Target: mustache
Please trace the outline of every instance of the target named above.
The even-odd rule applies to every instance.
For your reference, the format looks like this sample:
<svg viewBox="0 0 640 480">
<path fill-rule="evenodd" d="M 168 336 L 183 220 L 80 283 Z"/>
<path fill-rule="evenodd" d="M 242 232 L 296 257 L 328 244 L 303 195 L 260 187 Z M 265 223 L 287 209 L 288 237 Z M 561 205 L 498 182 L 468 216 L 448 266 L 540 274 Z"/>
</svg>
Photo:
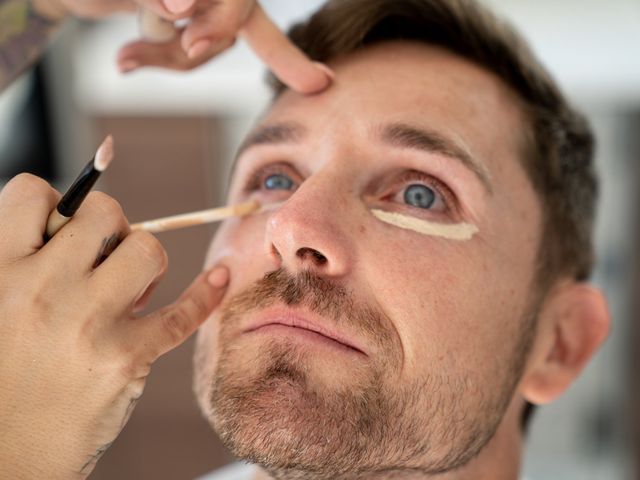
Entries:
<svg viewBox="0 0 640 480">
<path fill-rule="evenodd" d="M 279 303 L 289 306 L 301 306 L 322 317 L 331 319 L 338 325 L 346 325 L 358 330 L 381 346 L 388 346 L 392 338 L 389 326 L 391 322 L 380 309 L 356 301 L 352 292 L 345 287 L 306 270 L 294 275 L 281 268 L 267 274 L 248 288 L 231 298 L 221 313 L 222 326 L 237 321 L 243 316 L 252 312 L 264 309 Z"/>
</svg>

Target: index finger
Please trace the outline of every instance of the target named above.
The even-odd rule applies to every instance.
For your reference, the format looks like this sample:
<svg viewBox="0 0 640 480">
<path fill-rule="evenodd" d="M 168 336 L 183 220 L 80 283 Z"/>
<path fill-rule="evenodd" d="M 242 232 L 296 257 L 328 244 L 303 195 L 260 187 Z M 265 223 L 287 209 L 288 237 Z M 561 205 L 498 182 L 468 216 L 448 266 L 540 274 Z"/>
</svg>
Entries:
<svg viewBox="0 0 640 480">
<path fill-rule="evenodd" d="M 281 81 L 290 88 L 298 93 L 307 94 L 317 93 L 327 88 L 333 80 L 333 73 L 326 66 L 312 61 L 297 47 L 290 40 L 266 14 L 259 4 L 256 4 L 251 14 L 238 34 L 246 40 L 252 49 Z"/>
<path fill-rule="evenodd" d="M 180 297 L 176 302 L 144 317 L 129 322 L 125 332 L 127 338 L 142 339 L 138 347 L 138 356 L 148 362 L 153 362 L 160 356 L 176 347 L 186 340 L 208 317 L 212 311 L 219 305 L 225 293 L 229 275 L 228 269 L 224 267 L 218 267 L 211 272 L 205 272 L 199 275 Z"/>
</svg>

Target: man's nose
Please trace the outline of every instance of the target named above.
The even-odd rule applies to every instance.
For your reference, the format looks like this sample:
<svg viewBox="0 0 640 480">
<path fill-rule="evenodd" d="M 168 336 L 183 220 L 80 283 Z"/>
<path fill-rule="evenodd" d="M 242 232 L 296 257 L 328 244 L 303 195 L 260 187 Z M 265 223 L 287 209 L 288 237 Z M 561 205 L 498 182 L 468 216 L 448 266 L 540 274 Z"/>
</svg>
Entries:
<svg viewBox="0 0 640 480">
<path fill-rule="evenodd" d="M 266 252 L 278 268 L 285 268 L 293 273 L 305 270 L 310 270 L 319 275 L 333 277 L 343 277 L 350 269 L 354 252 L 348 232 L 347 208 L 338 208 L 335 195 L 323 190 L 320 185 L 305 185 L 300 187 L 279 209 L 272 214 L 267 223 L 265 241 Z"/>
</svg>

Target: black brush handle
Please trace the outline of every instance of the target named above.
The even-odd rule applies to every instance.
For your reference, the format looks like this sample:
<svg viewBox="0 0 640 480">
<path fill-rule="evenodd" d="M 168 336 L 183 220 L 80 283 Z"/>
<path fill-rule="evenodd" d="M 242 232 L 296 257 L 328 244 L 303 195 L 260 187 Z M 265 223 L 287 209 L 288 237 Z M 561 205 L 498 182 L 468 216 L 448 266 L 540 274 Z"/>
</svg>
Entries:
<svg viewBox="0 0 640 480">
<path fill-rule="evenodd" d="M 72 217 L 78 209 L 85 198 L 95 184 L 101 173 L 94 168 L 94 158 L 86 166 L 79 175 L 58 204 L 57 209 L 60 214 L 66 217 Z"/>
</svg>

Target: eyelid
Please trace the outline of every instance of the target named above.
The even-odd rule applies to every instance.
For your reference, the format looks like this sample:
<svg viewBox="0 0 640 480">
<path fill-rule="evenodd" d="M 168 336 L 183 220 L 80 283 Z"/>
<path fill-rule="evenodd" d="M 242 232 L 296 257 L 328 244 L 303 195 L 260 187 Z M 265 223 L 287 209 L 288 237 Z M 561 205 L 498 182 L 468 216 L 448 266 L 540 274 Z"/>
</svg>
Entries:
<svg viewBox="0 0 640 480">
<path fill-rule="evenodd" d="M 418 183 L 423 184 L 433 189 L 441 198 L 445 206 L 445 211 L 439 213 L 442 215 L 455 216 L 459 215 L 459 205 L 456 196 L 450 188 L 441 180 L 433 176 L 417 170 L 410 170 L 402 173 L 393 183 L 393 191 L 396 192 L 401 187 L 407 187 L 412 183 Z M 418 207 L 406 206 L 415 209 Z"/>
<path fill-rule="evenodd" d="M 243 194 L 247 194 L 262 189 L 262 183 L 267 176 L 273 174 L 285 174 L 291 177 L 291 178 L 296 188 L 299 184 L 300 176 L 294 168 L 289 164 L 285 162 L 278 162 L 259 165 L 251 170 L 247 176 L 242 189 Z"/>
</svg>

